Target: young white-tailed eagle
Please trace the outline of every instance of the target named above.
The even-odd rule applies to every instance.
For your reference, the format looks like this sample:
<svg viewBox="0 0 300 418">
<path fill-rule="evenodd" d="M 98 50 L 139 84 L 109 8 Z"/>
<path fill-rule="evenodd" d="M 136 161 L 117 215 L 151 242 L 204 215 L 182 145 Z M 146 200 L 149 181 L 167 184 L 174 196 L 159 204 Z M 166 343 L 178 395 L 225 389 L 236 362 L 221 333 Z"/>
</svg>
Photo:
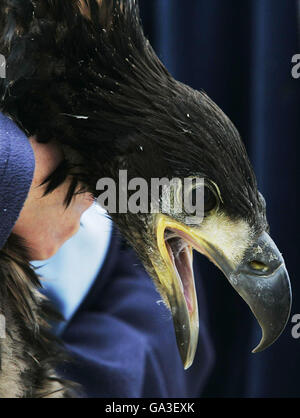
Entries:
<svg viewBox="0 0 300 418">
<path fill-rule="evenodd" d="M 109 213 L 126 239 L 136 251 L 153 280 L 163 299 L 172 312 L 179 350 L 185 367 L 189 367 L 193 361 L 198 337 L 198 313 L 192 265 L 192 248 L 204 254 L 225 274 L 230 283 L 248 304 L 262 328 L 262 339 L 254 351 L 265 349 L 280 335 L 288 319 L 291 301 L 290 283 L 283 258 L 268 233 L 264 199 L 258 190 L 255 177 L 239 134 L 230 120 L 206 94 L 195 90 L 175 80 L 160 61 L 145 37 L 140 22 L 137 0 L 2 0 L 0 4 L 0 53 L 6 57 L 6 78 L 0 81 L 0 111 L 11 117 L 28 136 L 34 136 L 41 142 L 56 140 L 63 145 L 65 160 L 47 181 L 49 193 L 69 176 L 73 179 L 66 202 L 70 202 L 78 184 L 98 196 L 96 185 L 99 178 L 113 178 L 118 185 L 120 170 L 127 170 L 128 179 L 143 178 L 150 184 L 152 178 L 204 179 L 204 186 L 194 181 L 187 192 L 193 199 L 198 187 L 204 187 L 204 220 L 192 223 L 185 221 L 194 214 L 183 212 L 175 213 L 171 204 L 169 211 L 162 211 L 165 196 L 162 190 L 159 196 L 159 213 Z M 183 200 L 183 191 L 179 181 L 173 190 L 173 202 Z"/>
</svg>

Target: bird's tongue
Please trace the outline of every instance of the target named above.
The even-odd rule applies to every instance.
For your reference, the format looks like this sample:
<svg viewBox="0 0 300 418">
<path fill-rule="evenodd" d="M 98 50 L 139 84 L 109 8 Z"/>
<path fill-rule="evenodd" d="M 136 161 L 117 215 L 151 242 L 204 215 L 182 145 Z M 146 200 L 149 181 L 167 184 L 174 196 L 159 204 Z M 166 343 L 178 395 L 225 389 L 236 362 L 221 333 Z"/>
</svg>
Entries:
<svg viewBox="0 0 300 418">
<path fill-rule="evenodd" d="M 178 280 L 185 298 L 185 299 L 189 313 L 193 312 L 195 308 L 193 301 L 193 292 L 194 278 L 192 262 L 192 249 L 185 241 L 178 237 L 174 238 L 170 238 L 166 240 L 166 246 L 175 271 L 177 274 Z"/>
</svg>

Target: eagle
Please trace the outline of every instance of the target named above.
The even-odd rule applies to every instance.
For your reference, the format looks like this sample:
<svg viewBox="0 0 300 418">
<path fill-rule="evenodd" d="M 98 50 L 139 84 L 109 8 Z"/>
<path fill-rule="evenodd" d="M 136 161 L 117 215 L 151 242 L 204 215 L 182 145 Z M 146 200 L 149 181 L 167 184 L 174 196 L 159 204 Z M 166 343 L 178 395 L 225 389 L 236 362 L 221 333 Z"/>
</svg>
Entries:
<svg viewBox="0 0 300 418">
<path fill-rule="evenodd" d="M 220 269 L 233 287 L 249 306 L 262 329 L 262 337 L 254 352 L 265 349 L 277 339 L 287 323 L 291 305 L 291 289 L 288 273 L 282 256 L 269 234 L 265 200 L 258 190 L 255 176 L 239 133 L 227 116 L 203 91 L 196 91 L 173 78 L 157 56 L 143 32 L 137 0 L 2 0 L 0 6 L 0 52 L 6 59 L 6 78 L 0 81 L 0 111 L 14 120 L 27 136 L 33 136 L 40 142 L 59 141 L 64 152 L 64 160 L 46 180 L 46 193 L 50 193 L 69 177 L 72 181 L 64 203 L 69 204 L 76 192 L 88 191 L 98 198 L 97 186 L 99 179 L 108 178 L 120 186 L 119 171 L 125 172 L 129 181 L 138 178 L 150 184 L 152 179 L 177 179 L 170 191 L 172 203 L 165 209 L 165 188 L 159 190 L 156 211 L 107 211 L 124 238 L 136 251 L 166 305 L 172 314 L 178 347 L 185 369 L 193 363 L 198 337 L 198 310 L 193 269 L 193 250 L 200 252 Z M 1 294 L 1 306 L 7 317 L 7 329 L 11 331 L 10 349 L 17 360 L 8 361 L 6 342 L 1 342 L 3 359 L 0 374 L 0 392 L 5 393 L 4 379 L 18 380 L 19 396 L 71 396 L 69 386 L 55 375 L 55 359 L 59 351 L 46 326 L 49 307 L 38 291 L 39 282 L 18 237 L 12 236 L 0 254 Z M 176 202 L 182 203 L 184 194 L 193 203 L 200 192 L 203 197 L 202 216 L 196 216 L 192 209 L 173 210 Z M 183 190 L 184 179 L 190 179 L 189 186 Z"/>
</svg>

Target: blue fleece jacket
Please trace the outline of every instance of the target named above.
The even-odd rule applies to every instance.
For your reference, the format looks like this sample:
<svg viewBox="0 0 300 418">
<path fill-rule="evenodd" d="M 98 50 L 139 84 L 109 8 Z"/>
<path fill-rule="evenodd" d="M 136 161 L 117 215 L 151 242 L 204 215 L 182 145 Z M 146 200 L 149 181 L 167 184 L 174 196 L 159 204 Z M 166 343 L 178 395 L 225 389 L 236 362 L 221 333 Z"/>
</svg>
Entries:
<svg viewBox="0 0 300 418">
<path fill-rule="evenodd" d="M 0 249 L 5 244 L 12 230 L 14 225 L 18 218 L 27 196 L 32 182 L 35 164 L 34 154 L 28 138 L 26 136 L 11 119 L 0 113 Z"/>
</svg>

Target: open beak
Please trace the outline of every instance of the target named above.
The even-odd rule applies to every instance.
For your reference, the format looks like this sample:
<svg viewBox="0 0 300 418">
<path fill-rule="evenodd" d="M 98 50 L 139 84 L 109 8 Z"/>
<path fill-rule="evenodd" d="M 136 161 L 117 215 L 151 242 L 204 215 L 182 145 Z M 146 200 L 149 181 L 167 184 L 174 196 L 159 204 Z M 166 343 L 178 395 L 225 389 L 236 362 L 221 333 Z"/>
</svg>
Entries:
<svg viewBox="0 0 300 418">
<path fill-rule="evenodd" d="M 194 280 L 192 261 L 192 250 L 194 249 L 208 257 L 225 275 L 231 284 L 249 306 L 256 318 L 262 330 L 262 337 L 260 343 L 252 352 L 258 352 L 269 346 L 277 339 L 284 329 L 289 317 L 291 306 L 291 290 L 289 278 L 283 259 L 278 249 L 268 234 L 264 232 L 251 247 L 247 249 L 241 262 L 236 266 L 226 258 L 222 250 L 210 244 L 207 239 L 202 236 L 199 228 L 191 227 L 175 221 L 168 217 L 161 215 L 158 221 L 157 228 L 157 243 L 163 262 L 153 258 L 152 262 L 158 277 L 167 297 L 173 318 L 178 347 L 185 369 L 192 365 L 197 346 L 199 325 L 197 299 Z"/>
</svg>

